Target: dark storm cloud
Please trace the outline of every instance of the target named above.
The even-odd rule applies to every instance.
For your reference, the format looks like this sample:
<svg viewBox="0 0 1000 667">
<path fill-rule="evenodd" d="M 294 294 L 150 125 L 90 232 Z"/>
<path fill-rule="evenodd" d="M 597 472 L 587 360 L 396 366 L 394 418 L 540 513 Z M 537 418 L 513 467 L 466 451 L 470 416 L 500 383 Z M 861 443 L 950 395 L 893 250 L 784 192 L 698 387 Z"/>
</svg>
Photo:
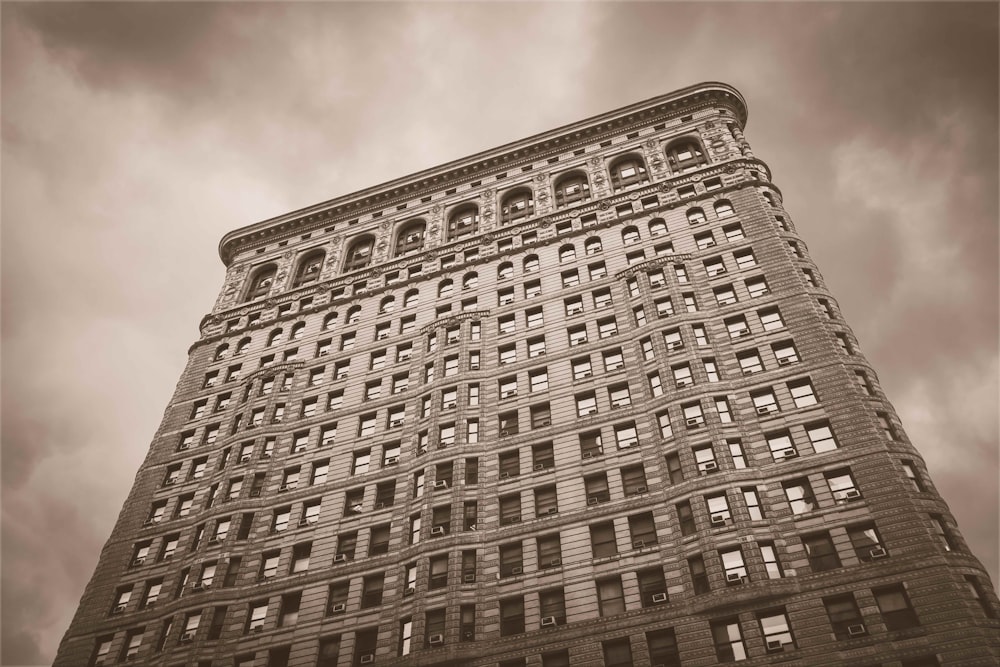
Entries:
<svg viewBox="0 0 1000 667">
<path fill-rule="evenodd" d="M 928 3 L 512 4 L 6 3 L 2 5 L 3 163 L 3 458 L 2 663 L 50 663 L 166 405 L 201 316 L 212 306 L 224 272 L 214 251 L 220 236 L 236 227 L 704 80 L 722 80 L 740 87 L 751 107 L 747 138 L 774 172 L 789 211 L 831 288 L 974 551 L 996 576 L 997 568 L 997 5 Z"/>
</svg>

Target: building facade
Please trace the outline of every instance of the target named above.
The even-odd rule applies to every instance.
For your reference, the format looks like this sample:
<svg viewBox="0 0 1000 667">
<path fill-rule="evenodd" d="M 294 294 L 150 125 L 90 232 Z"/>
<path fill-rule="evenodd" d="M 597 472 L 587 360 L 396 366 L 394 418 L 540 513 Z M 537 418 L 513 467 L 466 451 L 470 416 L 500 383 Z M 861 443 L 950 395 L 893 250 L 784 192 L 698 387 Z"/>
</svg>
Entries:
<svg viewBox="0 0 1000 667">
<path fill-rule="evenodd" d="M 913 667 L 998 664 L 998 602 L 987 574 L 965 543 L 782 203 L 782 195 L 745 140 L 746 104 L 735 88 L 708 82 L 229 233 L 219 247 L 228 274 L 213 311 L 203 319 L 185 370 L 55 661 L 57 667 L 127 663 L 173 667 L 340 667 L 368 665 L 578 666 L 704 666 L 722 663 Z"/>
</svg>

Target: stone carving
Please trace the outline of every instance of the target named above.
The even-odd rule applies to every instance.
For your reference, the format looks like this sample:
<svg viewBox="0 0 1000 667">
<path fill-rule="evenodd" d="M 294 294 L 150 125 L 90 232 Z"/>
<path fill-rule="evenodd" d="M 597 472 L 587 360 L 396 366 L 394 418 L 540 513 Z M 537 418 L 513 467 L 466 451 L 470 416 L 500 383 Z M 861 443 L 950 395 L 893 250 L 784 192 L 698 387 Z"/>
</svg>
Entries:
<svg viewBox="0 0 1000 667">
<path fill-rule="evenodd" d="M 535 177 L 535 181 L 540 184 L 546 183 L 549 177 L 548 174 L 543 172 L 544 173 L 538 173 Z"/>
<path fill-rule="evenodd" d="M 655 138 L 648 138 L 644 144 L 645 149 L 654 150 L 658 147 L 658 140 Z"/>
</svg>

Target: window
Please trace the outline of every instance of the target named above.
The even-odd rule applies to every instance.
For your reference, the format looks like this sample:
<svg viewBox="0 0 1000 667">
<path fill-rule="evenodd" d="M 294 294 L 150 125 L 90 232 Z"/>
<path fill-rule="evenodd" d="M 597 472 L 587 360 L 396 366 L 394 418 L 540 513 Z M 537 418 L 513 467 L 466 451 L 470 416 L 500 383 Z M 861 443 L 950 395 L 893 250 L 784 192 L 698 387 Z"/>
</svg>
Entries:
<svg viewBox="0 0 1000 667">
<path fill-rule="evenodd" d="M 848 537 L 857 558 L 864 563 L 871 562 L 880 558 L 888 557 L 888 553 L 873 521 L 854 525 L 847 526 Z"/>
<path fill-rule="evenodd" d="M 719 306 L 725 306 L 737 303 L 738 300 L 732 285 L 725 285 L 713 289 L 713 293 Z M 730 330 L 731 336 L 732 338 L 732 330 Z"/>
<path fill-rule="evenodd" d="M 739 546 L 734 548 L 719 552 L 719 554 L 723 567 L 727 585 L 733 585 L 746 582 L 747 578 L 747 572 L 743 556 Z"/>
<path fill-rule="evenodd" d="M 799 361 L 799 357 L 793 342 L 789 340 L 773 344 L 772 349 L 779 366 L 785 366 Z"/>
<path fill-rule="evenodd" d="M 705 422 L 701 407 L 699 403 L 691 403 L 682 406 L 682 410 L 685 420 L 685 424 L 688 429 L 698 428 L 704 425 Z"/>
<path fill-rule="evenodd" d="M 700 472 L 704 474 L 718 471 L 718 465 L 715 459 L 714 452 L 710 444 L 709 446 L 697 447 L 693 450 L 694 458 Z"/>
<path fill-rule="evenodd" d="M 689 570 L 695 595 L 704 594 L 710 592 L 710 584 L 703 556 L 698 555 L 688 559 Z"/>
<path fill-rule="evenodd" d="M 671 297 L 666 297 L 656 300 L 654 303 L 657 315 L 660 318 L 664 318 L 673 315 L 675 312 Z"/>
<path fill-rule="evenodd" d="M 614 429 L 615 433 L 615 438 L 618 449 L 626 449 L 638 445 L 638 438 L 636 426 L 632 421 L 628 423 L 615 425 Z"/>
<path fill-rule="evenodd" d="M 590 531 L 591 545 L 594 558 L 602 558 L 614 556 L 618 553 L 614 524 L 610 521 L 590 525 Z"/>
<path fill-rule="evenodd" d="M 738 618 L 732 617 L 711 622 L 710 626 L 717 656 L 718 662 L 733 662 L 747 659 L 746 648 L 742 637 Z"/>
<path fill-rule="evenodd" d="M 785 481 L 782 485 L 793 514 L 797 515 L 807 513 L 817 509 L 818 505 L 816 501 L 809 483 L 806 478 L 799 478 L 797 479 Z"/>
<path fill-rule="evenodd" d="M 783 577 L 783 571 L 777 557 L 776 549 L 773 543 L 767 542 L 758 544 L 765 567 L 769 578 L 774 579 Z"/>
<path fill-rule="evenodd" d="M 686 213 L 686 216 L 690 224 L 698 224 L 706 221 L 706 217 L 703 209 L 697 207 L 689 209 Z"/>
<path fill-rule="evenodd" d="M 708 358 L 710 359 L 703 359 L 702 361 L 705 372 L 709 382 L 719 382 L 720 377 L 715 359 Z"/>
<path fill-rule="evenodd" d="M 714 209 L 717 217 L 722 218 L 729 217 L 735 214 L 732 204 L 728 200 L 722 199 L 714 203 Z"/>
<path fill-rule="evenodd" d="M 589 183 L 586 175 L 582 172 L 577 171 L 569 173 L 559 177 L 556 181 L 554 187 L 557 207 L 561 207 L 579 201 L 589 198 Z"/>
<path fill-rule="evenodd" d="M 516 493 L 500 497 L 500 525 L 504 526 L 521 522 L 521 503 L 520 494 Z"/>
<path fill-rule="evenodd" d="M 519 596 L 500 600 L 500 632 L 501 636 L 508 636 L 525 632 L 524 619 L 524 607 L 523 598 Z"/>
<path fill-rule="evenodd" d="M 782 651 L 787 644 L 794 648 L 796 646 L 785 610 L 782 608 L 758 613 L 757 618 L 760 625 L 766 647 L 769 652 Z"/>
<path fill-rule="evenodd" d="M 870 396 L 874 396 L 875 394 L 871 384 L 865 372 L 858 369 L 855 373 L 855 377 L 856 383 L 865 395 Z"/>
<path fill-rule="evenodd" d="M 840 595 L 832 596 L 823 598 L 823 603 L 835 636 L 840 641 L 867 634 L 859 608 L 853 594 L 847 593 Z"/>
<path fill-rule="evenodd" d="M 913 461 L 909 460 L 902 460 L 901 463 L 904 473 L 911 483 L 915 491 L 922 493 L 926 491 L 926 488 Z"/>
<path fill-rule="evenodd" d="M 352 475 L 360 475 L 368 472 L 370 461 L 370 449 L 354 451 L 352 465 Z"/>
<path fill-rule="evenodd" d="M 849 469 L 841 469 L 823 473 L 835 501 L 839 503 L 846 503 L 860 498 L 861 494 Z"/>
<path fill-rule="evenodd" d="M 751 392 L 750 395 L 757 414 L 761 416 L 765 416 L 780 411 L 774 392 L 771 388 L 767 388 L 760 390 Z"/>
<path fill-rule="evenodd" d="M 710 522 L 713 527 L 720 527 L 728 525 L 732 522 L 732 518 L 727 498 L 724 492 L 723 493 L 705 498 L 708 511 L 710 515 Z"/>
<path fill-rule="evenodd" d="M 918 626 L 921 624 L 902 584 L 897 584 L 871 589 L 888 631 L 896 631 Z"/>
<path fill-rule="evenodd" d="M 450 240 L 477 233 L 479 222 L 479 210 L 474 204 L 468 204 L 459 207 L 452 212 L 448 219 L 448 230 L 447 238 Z"/>
<path fill-rule="evenodd" d="M 658 544 L 658 538 L 653 515 L 649 512 L 628 517 L 629 529 L 633 548 L 640 549 L 652 546 Z M 634 482 L 628 483 L 626 487 L 633 491 L 637 488 L 645 488 L 645 480 L 643 476 L 642 481 L 643 483 L 641 487 L 633 486 Z M 625 475 L 626 470 L 623 470 L 623 478 Z M 641 473 L 641 463 L 638 467 Z"/>
<path fill-rule="evenodd" d="M 831 429 L 828 423 L 824 422 L 806 426 L 806 431 L 815 452 L 820 453 L 835 450 L 838 446 Z"/>
<path fill-rule="evenodd" d="M 771 331 L 783 328 L 784 324 L 779 311 L 777 308 L 758 311 L 759 318 L 764 331 Z"/>
<path fill-rule="evenodd" d="M 837 332 L 835 335 L 838 345 L 842 352 L 846 355 L 853 355 L 854 353 L 853 347 L 847 335 L 848 334 Z"/>
<path fill-rule="evenodd" d="M 602 444 L 602 439 L 600 431 L 592 431 L 580 434 L 579 439 L 580 443 L 581 455 L 582 459 L 589 459 L 598 456 L 603 453 Z"/>
<path fill-rule="evenodd" d="M 681 662 L 675 634 L 673 628 L 664 628 L 645 633 L 651 664 L 667 667 L 681 667 Z"/>
<path fill-rule="evenodd" d="M 358 270 L 364 268 L 370 264 L 375 241 L 374 237 L 370 235 L 365 235 L 358 238 L 351 243 L 345 255 L 345 259 L 343 267 L 343 272 L 348 272 Z"/>
<path fill-rule="evenodd" d="M 543 570 L 554 567 L 558 567 L 562 564 L 560 538 L 559 533 L 541 536 L 536 537 L 536 554 L 538 567 Z"/>
<path fill-rule="evenodd" d="M 833 542 L 828 532 L 822 532 L 804 536 L 802 540 L 811 569 L 815 572 L 825 571 L 839 568 L 841 563 Z"/>
<path fill-rule="evenodd" d="M 630 641 L 628 637 L 624 637 L 618 639 L 601 641 L 605 667 L 631 667 L 634 663 L 630 645 Z"/>
<path fill-rule="evenodd" d="M 626 609 L 623 590 L 620 576 L 615 576 L 599 579 L 595 582 L 598 596 L 599 610 L 602 617 L 624 613 Z"/>
</svg>

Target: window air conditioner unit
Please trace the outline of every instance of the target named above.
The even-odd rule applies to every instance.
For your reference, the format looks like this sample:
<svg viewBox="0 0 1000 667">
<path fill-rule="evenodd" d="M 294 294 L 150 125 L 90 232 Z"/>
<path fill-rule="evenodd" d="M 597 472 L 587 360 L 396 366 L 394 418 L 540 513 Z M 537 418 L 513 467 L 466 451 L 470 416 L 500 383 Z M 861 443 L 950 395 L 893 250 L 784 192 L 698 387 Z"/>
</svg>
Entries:
<svg viewBox="0 0 1000 667">
<path fill-rule="evenodd" d="M 199 582 L 194 582 L 191 588 L 195 591 L 200 591 L 204 589 L 203 583 Z"/>
<path fill-rule="evenodd" d="M 267 460 L 271 458 L 271 454 L 266 452 L 262 453 L 260 458 L 263 460 Z"/>
<path fill-rule="evenodd" d="M 213 537 L 208 540 L 209 544 L 217 544 L 221 542 L 221 538 L 219 537 Z"/>
<path fill-rule="evenodd" d="M 797 457 L 797 452 L 791 448 L 786 449 L 782 450 L 778 453 L 779 458 L 785 459 L 789 459 Z"/>
<path fill-rule="evenodd" d="M 696 427 L 701 425 L 702 421 L 700 418 L 694 417 L 696 418 L 688 418 L 685 423 L 689 427 Z"/>
<path fill-rule="evenodd" d="M 736 332 L 735 337 L 738 338 L 751 335 L 751 331 L 748 329 L 743 329 Z"/>
<path fill-rule="evenodd" d="M 463 583 L 475 583 L 476 579 L 476 575 L 472 573 L 467 573 L 463 575 Z"/>
<path fill-rule="evenodd" d="M 758 406 L 756 409 L 757 414 L 761 415 L 765 415 L 769 414 L 772 410 L 772 406 L 768 405 L 764 405 L 762 406 Z"/>
<path fill-rule="evenodd" d="M 519 515 L 514 515 L 510 517 L 509 516 L 508 522 L 509 524 L 520 523 L 521 521 L 521 516 Z"/>
<path fill-rule="evenodd" d="M 842 494 L 841 500 L 846 501 L 857 499 L 861 497 L 859 490 L 855 489 L 848 489 Z"/>
<path fill-rule="evenodd" d="M 584 416 L 588 416 L 597 412 L 597 408 L 595 407 L 590 407 L 592 408 L 588 408 L 583 411 L 581 411 L 579 416 L 584 417 Z"/>
<path fill-rule="evenodd" d="M 657 604 L 667 602 L 668 598 L 667 593 L 656 593 L 652 595 L 652 601 Z"/>
<path fill-rule="evenodd" d="M 515 390 L 509 390 L 501 392 L 501 399 L 504 399 L 512 397 L 517 395 L 517 391 Z"/>
<path fill-rule="evenodd" d="M 164 486 L 174 485 L 175 484 L 177 480 L 175 479 L 166 479 L 164 482 Z"/>
<path fill-rule="evenodd" d="M 782 366 L 789 365 L 793 362 L 791 358 L 789 357 L 780 357 L 782 358 L 778 358 L 777 362 L 779 366 Z"/>
<path fill-rule="evenodd" d="M 582 459 L 587 460 L 585 459 L 590 459 L 594 458 L 596 454 L 593 452 L 589 451 L 582 453 Z"/>
<path fill-rule="evenodd" d="M 567 315 L 571 315 L 570 316 L 581 313 L 583 312 L 583 308 L 579 307 L 572 307 L 567 310 Z"/>
<path fill-rule="evenodd" d="M 466 631 L 462 633 L 462 639 L 466 641 L 473 640 L 474 638 L 474 632 L 470 631 Z"/>
<path fill-rule="evenodd" d="M 240 460 L 239 458 L 240 463 L 245 463 L 249 462 L 252 458 L 250 454 L 245 454 L 240 456 Z"/>
<path fill-rule="evenodd" d="M 646 544 L 644 540 L 637 540 L 633 542 L 633 548 L 637 549 L 641 549 L 645 548 Z"/>
<path fill-rule="evenodd" d="M 587 501 L 589 506 L 590 505 L 594 505 L 599 504 L 600 500 L 598 496 L 588 496 Z"/>
<path fill-rule="evenodd" d="M 405 420 L 401 419 L 395 419 L 390 421 L 389 426 L 394 428 L 395 427 L 399 427 L 403 425 Z"/>
<path fill-rule="evenodd" d="M 557 567 L 561 565 L 562 563 L 561 558 L 554 558 L 549 561 L 549 567 Z"/>
<path fill-rule="evenodd" d="M 585 378 L 590 377 L 594 374 L 591 370 L 587 370 L 579 373 L 578 377 L 575 379 L 581 379 Z"/>
<path fill-rule="evenodd" d="M 252 627 L 252 632 L 257 633 L 262 633 L 264 628 L 263 629 L 263 625 L 259 625 Z"/>
<path fill-rule="evenodd" d="M 261 489 L 257 488 L 252 488 L 249 493 L 250 498 L 251 497 L 259 497 L 261 494 Z"/>
<path fill-rule="evenodd" d="M 767 640 L 767 652 L 779 652 L 783 650 L 783 643 L 779 640 Z"/>
<path fill-rule="evenodd" d="M 718 470 L 718 466 L 717 462 L 713 461 L 709 461 L 701 464 L 701 470 L 705 473 L 709 473 L 714 472 Z"/>
<path fill-rule="evenodd" d="M 440 645 L 444 643 L 444 638 L 442 634 L 435 634 L 430 636 L 428 641 L 430 645 Z"/>
<path fill-rule="evenodd" d="M 686 380 L 680 379 L 682 380 L 677 380 L 675 383 L 676 387 L 679 389 L 683 388 L 692 384 L 690 380 Z"/>
<path fill-rule="evenodd" d="M 445 528 L 442 526 L 433 526 L 431 532 L 431 536 L 439 536 L 445 534 Z"/>
<path fill-rule="evenodd" d="M 511 478 L 511 474 L 508 472 L 501 472 L 499 475 L 499 479 L 502 480 L 507 480 Z"/>
<path fill-rule="evenodd" d="M 551 425 L 551 420 L 549 419 L 543 419 L 538 422 L 535 426 L 537 428 L 546 427 L 550 425 Z"/>
<path fill-rule="evenodd" d="M 881 546 L 876 547 L 872 548 L 869 552 L 870 557 L 874 559 L 886 557 L 888 552 Z"/>
<path fill-rule="evenodd" d="M 114 614 L 119 614 L 123 613 L 126 607 L 126 603 L 124 603 L 116 605 L 112 610 L 111 613 Z"/>
<path fill-rule="evenodd" d="M 132 562 L 132 566 L 138 566 L 144 564 L 146 556 L 140 556 L 135 558 Z"/>
<path fill-rule="evenodd" d="M 859 636 L 867 634 L 866 628 L 864 624 L 856 624 L 848 626 L 847 630 L 849 636 Z"/>
<path fill-rule="evenodd" d="M 415 592 L 415 588 L 411 586 L 406 588 L 403 591 L 403 596 L 405 597 L 412 596 Z"/>
<path fill-rule="evenodd" d="M 278 489 L 278 492 L 283 492 L 288 491 L 290 487 L 286 484 L 281 484 Z"/>
<path fill-rule="evenodd" d="M 640 494 L 644 493 L 648 491 L 648 488 L 645 486 L 638 486 L 633 489 L 633 494 Z"/>
<path fill-rule="evenodd" d="M 554 506 L 552 507 L 547 508 L 544 514 L 548 515 L 555 514 L 557 513 L 558 509 L 558 508 Z"/>
<path fill-rule="evenodd" d="M 715 247 L 716 243 L 714 239 L 710 240 L 708 240 L 705 244 L 705 248 L 711 247 Z"/>
<path fill-rule="evenodd" d="M 711 521 L 712 525 L 725 525 L 727 520 L 726 516 L 720 513 L 716 513 L 711 515 Z"/>
<path fill-rule="evenodd" d="M 153 526 L 156 522 L 151 518 L 144 521 L 143 526 L 144 527 Z"/>
<path fill-rule="evenodd" d="M 500 431 L 500 435 L 502 436 L 506 436 L 510 435 L 510 430 L 508 429 L 503 429 Z"/>
<path fill-rule="evenodd" d="M 684 345 L 682 341 L 673 341 L 667 344 L 668 350 L 677 350 L 683 348 Z"/>
<path fill-rule="evenodd" d="M 511 575 L 519 575 L 523 573 L 523 567 L 519 566 L 515 566 L 517 567 L 512 567 L 510 571 Z"/>
<path fill-rule="evenodd" d="M 308 518 L 303 517 L 299 520 L 298 525 L 300 527 L 306 527 L 310 525 L 310 522 Z"/>
<path fill-rule="evenodd" d="M 375 662 L 375 658 L 374 654 L 369 653 L 361 656 L 360 660 L 360 664 L 371 664 Z"/>
<path fill-rule="evenodd" d="M 727 584 L 740 584 L 743 580 L 743 576 L 737 572 L 731 572 L 726 575 Z"/>
<path fill-rule="evenodd" d="M 180 643 L 190 643 L 194 638 L 194 633 L 188 632 L 184 632 L 180 638 Z"/>
<path fill-rule="evenodd" d="M 385 464 L 386 466 L 390 465 L 394 465 L 398 463 L 398 456 L 390 456 L 385 458 Z"/>
<path fill-rule="evenodd" d="M 558 625 L 554 616 L 548 616 L 542 618 L 540 623 L 541 627 L 549 627 Z"/>
<path fill-rule="evenodd" d="M 534 471 L 540 471 L 545 470 L 545 465 L 540 463 L 534 465 L 533 468 Z"/>
<path fill-rule="evenodd" d="M 348 559 L 346 554 L 339 553 L 335 555 L 333 562 L 336 563 L 340 563 L 347 562 Z"/>
<path fill-rule="evenodd" d="M 445 480 L 438 480 L 434 482 L 434 488 L 437 489 L 447 489 L 448 487 L 448 482 Z"/>
</svg>

